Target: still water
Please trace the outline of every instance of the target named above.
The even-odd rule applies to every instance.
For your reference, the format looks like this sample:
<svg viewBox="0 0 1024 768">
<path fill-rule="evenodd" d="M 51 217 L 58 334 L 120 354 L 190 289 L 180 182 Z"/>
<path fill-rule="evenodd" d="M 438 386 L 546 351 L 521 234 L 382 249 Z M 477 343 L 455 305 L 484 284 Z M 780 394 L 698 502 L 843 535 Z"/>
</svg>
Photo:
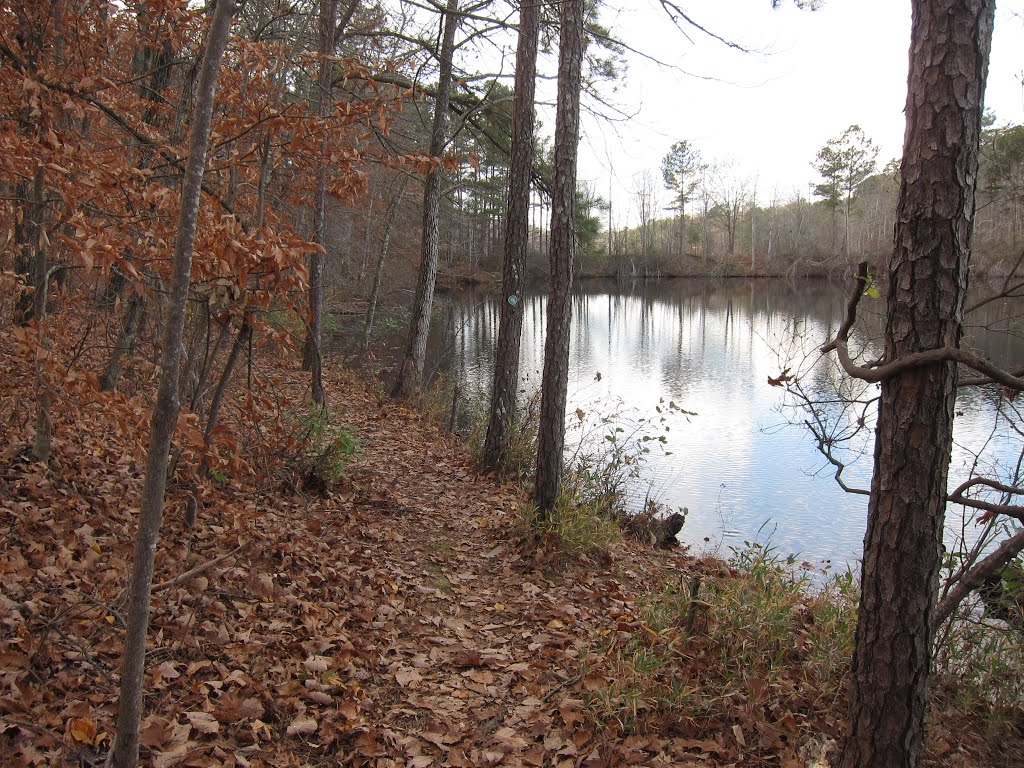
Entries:
<svg viewBox="0 0 1024 768">
<path fill-rule="evenodd" d="M 845 312 L 842 290 L 823 282 L 788 284 L 778 281 L 685 281 L 586 284 L 574 297 L 566 450 L 589 450 L 609 432 L 600 419 L 612 417 L 625 428 L 619 439 L 634 433 L 640 420 L 649 420 L 636 434 L 667 438 L 647 454 L 635 492 L 638 505 L 647 493 L 669 507 L 686 507 L 689 513 L 680 538 L 696 549 L 729 555 L 729 548 L 756 540 L 813 562 L 849 563 L 859 557 L 865 525 L 866 498 L 841 491 L 807 429 L 799 426 L 808 415 L 785 407 L 785 391 L 767 382 L 788 367 L 809 393 L 824 397 L 842 377 L 819 359 L 816 349 L 834 334 Z M 445 331 L 433 343 L 441 372 L 460 381 L 464 392 L 489 392 L 498 322 L 497 297 L 469 291 L 448 298 Z M 999 392 L 992 388 L 960 391 L 951 484 L 967 477 L 974 454 L 984 447 L 987 461 L 1013 467 L 1020 454 L 1020 438 L 995 418 Z M 524 398 L 539 385 L 543 361 L 546 297 L 537 291 L 523 296 L 524 326 L 521 359 Z M 971 333 L 976 344 L 997 361 L 1022 358 L 1024 341 L 1002 330 L 1013 325 L 1009 308 L 998 301 L 986 307 Z M 847 484 L 868 489 L 871 471 L 871 429 L 866 429 L 856 451 L 845 453 Z M 863 339 L 878 332 L 877 307 L 866 307 Z M 948 539 L 962 530 L 961 516 L 950 514 Z M 666 408 L 670 402 L 691 414 Z"/>
</svg>

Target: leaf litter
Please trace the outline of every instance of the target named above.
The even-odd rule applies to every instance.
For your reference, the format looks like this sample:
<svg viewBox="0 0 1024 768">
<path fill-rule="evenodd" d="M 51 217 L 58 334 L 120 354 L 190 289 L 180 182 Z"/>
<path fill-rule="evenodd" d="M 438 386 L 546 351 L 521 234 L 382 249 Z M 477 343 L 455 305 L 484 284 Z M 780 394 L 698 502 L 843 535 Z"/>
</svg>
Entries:
<svg viewBox="0 0 1024 768">
<path fill-rule="evenodd" d="M 518 525 L 521 492 L 476 472 L 459 441 L 343 371 L 327 378 L 331 406 L 362 443 L 340 490 L 324 495 L 284 494 L 252 471 L 225 484 L 170 488 L 157 558 L 141 739 L 144 766 L 205 768 L 319 766 L 398 768 L 506 766 L 660 766 L 799 765 L 795 742 L 783 743 L 770 726 L 743 719 L 744 708 L 724 701 L 722 717 L 676 727 L 657 720 L 610 721 L 594 713 L 616 674 L 606 655 L 615 642 L 642 631 L 642 598 L 703 564 L 679 552 L 655 552 L 629 541 L 614 545 L 613 556 L 566 558 L 556 552 L 524 546 Z M 125 443 L 103 409 L 88 409 L 55 425 L 54 458 L 48 467 L 30 462 L 25 451 L 7 450 L 0 461 L 0 764 L 16 766 L 101 765 L 114 733 L 123 632 L 122 601 L 132 551 L 145 441 L 137 435 Z M 18 357 L 0 349 L 0 375 L 7 392 L 0 418 L 12 444 L 28 439 L 15 420 L 15 403 L 32 401 Z M 286 395 L 299 402 L 305 382 L 300 370 L 279 371 Z M 190 494 L 200 511 L 191 530 L 183 521 Z"/>
</svg>

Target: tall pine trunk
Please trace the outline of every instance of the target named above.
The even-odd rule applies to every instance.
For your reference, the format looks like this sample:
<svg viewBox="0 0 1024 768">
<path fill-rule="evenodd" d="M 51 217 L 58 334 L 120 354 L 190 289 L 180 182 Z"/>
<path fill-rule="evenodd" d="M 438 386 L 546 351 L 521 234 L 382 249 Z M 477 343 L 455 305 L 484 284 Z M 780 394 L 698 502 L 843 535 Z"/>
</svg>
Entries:
<svg viewBox="0 0 1024 768">
<path fill-rule="evenodd" d="M 437 271 L 440 234 L 440 205 L 442 172 L 438 163 L 427 175 L 425 183 L 422 228 L 422 256 L 418 276 L 416 296 L 405 355 L 392 395 L 400 397 L 409 397 L 421 388 Z M 444 20 L 442 44 L 439 57 L 439 77 L 434 108 L 429 154 L 438 161 L 443 154 L 447 141 L 448 114 L 452 77 L 455 35 L 459 23 L 458 0 L 448 0 Z"/>
<path fill-rule="evenodd" d="M 915 367 L 882 382 L 877 422 L 874 467 L 863 562 L 862 595 L 856 635 L 849 735 L 842 761 L 843 768 L 913 768 L 920 764 L 932 639 L 931 627 L 937 591 L 957 380 L 955 362 Z M 982 110 L 995 0 L 914 0 L 906 131 L 894 252 L 890 258 L 885 357 L 887 362 L 924 350 L 959 346 L 967 284 Z"/>
<path fill-rule="evenodd" d="M 555 156 L 550 243 L 550 275 L 551 287 L 547 310 L 547 321 L 534 499 L 543 520 L 554 507 L 560 491 L 563 458 L 571 321 L 571 295 L 576 246 L 575 204 L 581 75 L 583 54 L 584 0 L 563 0 L 560 7 L 559 67 L 555 137 Z"/>
<path fill-rule="evenodd" d="M 533 0 L 527 0 L 521 4 L 512 127 L 507 220 L 503 272 L 502 298 L 489 423 L 484 445 L 484 464 L 495 469 L 502 464 L 507 446 L 509 431 L 515 415 L 523 316 L 522 294 L 524 285 L 529 233 L 530 184 L 532 173 L 535 108 L 534 103 L 536 67 L 540 25 L 540 4 Z"/>
<path fill-rule="evenodd" d="M 163 341 L 160 383 L 152 417 L 150 439 L 128 602 L 127 628 L 123 660 L 117 730 L 107 763 L 117 768 L 135 768 L 138 763 L 145 658 L 154 558 L 162 518 L 169 448 L 179 412 L 178 376 L 193 249 L 197 226 L 202 181 L 212 119 L 216 79 L 222 57 L 227 45 L 235 5 L 233 0 L 219 0 L 207 39 L 197 90 L 188 157 L 182 185 L 181 206 L 172 263 L 171 294 Z"/>
</svg>

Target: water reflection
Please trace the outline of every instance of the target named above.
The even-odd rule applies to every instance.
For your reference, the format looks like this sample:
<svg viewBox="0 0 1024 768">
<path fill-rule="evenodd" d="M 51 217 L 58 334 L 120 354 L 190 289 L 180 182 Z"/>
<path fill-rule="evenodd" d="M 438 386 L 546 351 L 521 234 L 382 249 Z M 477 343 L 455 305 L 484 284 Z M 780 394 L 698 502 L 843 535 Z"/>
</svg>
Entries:
<svg viewBox="0 0 1024 768">
<path fill-rule="evenodd" d="M 845 312 L 842 291 L 824 283 L 786 284 L 779 281 L 686 281 L 647 284 L 589 284 L 574 296 L 568 411 L 573 426 L 577 407 L 588 414 L 621 410 L 628 416 L 655 417 L 659 402 L 673 401 L 696 416 L 665 412 L 670 456 L 652 452 L 644 476 L 662 502 L 690 509 L 682 538 L 691 544 L 728 554 L 728 547 L 769 537 L 779 550 L 813 560 L 849 561 L 860 555 L 867 499 L 840 490 L 806 430 L 783 424 L 795 414 L 779 414 L 782 391 L 767 382 L 788 366 L 810 393 L 824 397 L 846 381 L 832 366 L 815 363 L 817 348 L 836 331 Z M 447 374 L 458 378 L 465 390 L 486 393 L 490 387 L 499 311 L 493 298 L 470 292 L 452 298 L 444 340 L 435 339 L 435 347 L 454 350 L 440 362 Z M 1011 464 L 1017 460 L 1020 440 L 1007 429 L 992 432 L 998 394 L 992 388 L 964 390 L 959 398 L 952 475 L 958 481 L 968 474 L 974 450 L 989 443 L 994 463 Z M 537 388 L 543 363 L 546 296 L 529 292 L 521 301 L 524 314 L 521 367 L 524 390 Z M 968 335 L 995 360 L 1021 360 L 1024 344 L 1016 335 L 995 332 L 1013 323 L 1008 307 L 998 302 L 986 306 Z M 851 486 L 870 487 L 870 430 L 865 430 L 860 455 L 852 453 L 844 477 Z M 882 325 L 877 308 L 868 305 L 855 344 L 871 346 Z M 872 397 L 875 387 L 865 387 L 864 397 Z M 579 427 L 568 438 L 578 439 Z"/>
</svg>

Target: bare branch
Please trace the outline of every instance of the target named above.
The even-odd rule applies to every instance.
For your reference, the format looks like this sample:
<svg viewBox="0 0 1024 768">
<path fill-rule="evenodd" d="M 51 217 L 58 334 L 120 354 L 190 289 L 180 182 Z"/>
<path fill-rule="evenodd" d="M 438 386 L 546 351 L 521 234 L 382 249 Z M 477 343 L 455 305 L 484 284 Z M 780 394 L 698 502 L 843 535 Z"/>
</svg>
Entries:
<svg viewBox="0 0 1024 768">
<path fill-rule="evenodd" d="M 834 475 L 835 480 L 842 490 L 848 493 L 860 495 L 870 495 L 870 491 L 865 489 L 858 488 L 847 485 L 842 476 L 843 471 L 846 469 L 846 465 L 835 457 L 831 450 L 832 443 L 812 425 L 810 421 L 805 420 L 805 424 L 814 436 L 816 441 L 818 450 L 830 464 L 836 468 Z M 817 419 L 817 412 L 814 411 L 815 415 Z"/>
<path fill-rule="evenodd" d="M 932 622 L 933 632 L 939 628 L 953 613 L 962 601 L 972 591 L 983 585 L 986 580 L 994 575 L 1024 549 L 1024 529 L 1004 540 L 994 551 L 979 562 L 965 574 L 938 604 L 933 615 Z"/>
<path fill-rule="evenodd" d="M 671 0 L 660 0 L 660 4 L 676 27 L 692 42 L 692 38 L 687 35 L 681 21 L 698 30 L 707 36 L 733 49 L 749 54 L 751 50 L 735 42 L 724 38 L 716 34 L 697 22 Z"/>
<path fill-rule="evenodd" d="M 155 593 L 178 586 L 200 575 L 218 564 L 240 552 L 243 548 L 247 546 L 248 542 L 244 542 L 232 550 L 217 557 L 203 563 L 169 580 L 153 585 L 152 592 Z"/>
<path fill-rule="evenodd" d="M 860 262 L 854 288 L 848 303 L 847 315 L 837 332 L 835 339 L 822 347 L 822 355 L 835 351 L 842 367 L 847 374 L 867 382 L 877 383 L 893 377 L 913 368 L 947 362 L 957 362 L 987 377 L 988 381 L 1001 384 L 1013 390 L 1024 390 L 1024 377 L 1006 371 L 985 358 L 970 351 L 953 347 L 942 347 L 911 354 L 883 364 L 862 366 L 853 361 L 848 350 L 849 333 L 856 319 L 856 311 L 861 297 L 869 285 L 866 262 Z"/>
<path fill-rule="evenodd" d="M 963 494 L 974 487 L 983 486 L 1010 496 L 1024 495 L 1024 488 L 1010 486 L 988 478 L 980 477 L 975 477 L 964 482 L 948 495 L 948 500 L 968 507 L 986 512 L 992 515 L 1002 515 L 1015 518 L 1024 522 L 1024 506 L 1008 504 L 1001 504 L 968 497 Z"/>
<path fill-rule="evenodd" d="M 1010 281 L 1017 273 L 1024 261 L 1024 250 L 1022 250 L 1013 267 L 1007 274 L 999 291 L 993 295 L 980 300 L 966 309 L 964 313 L 969 313 L 993 301 L 1007 297 L 1017 297 L 1014 292 L 1024 287 L 1024 281 L 1016 283 L 1014 286 L 1010 287 Z"/>
</svg>

